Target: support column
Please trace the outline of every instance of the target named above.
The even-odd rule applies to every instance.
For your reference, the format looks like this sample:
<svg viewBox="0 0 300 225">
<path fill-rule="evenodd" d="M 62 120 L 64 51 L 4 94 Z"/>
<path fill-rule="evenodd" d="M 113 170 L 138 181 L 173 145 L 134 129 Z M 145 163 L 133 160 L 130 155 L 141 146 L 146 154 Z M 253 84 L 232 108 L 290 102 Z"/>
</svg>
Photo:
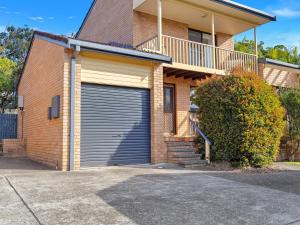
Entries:
<svg viewBox="0 0 300 225">
<path fill-rule="evenodd" d="M 211 24 L 212 34 L 212 38 L 213 54 L 213 67 L 215 70 L 216 66 L 216 54 L 215 41 L 216 43 L 215 38 L 215 15 L 216 14 L 212 13 L 211 18 Z"/>
<path fill-rule="evenodd" d="M 258 50 L 257 35 L 257 30 L 255 26 L 253 30 L 254 30 L 254 43 L 255 47 L 254 45 L 255 50 L 255 54 L 258 58 Z"/>
<path fill-rule="evenodd" d="M 158 163 L 167 162 L 167 150 L 164 138 L 164 121 L 163 98 L 163 66 L 157 64 L 153 66 L 152 82 L 151 97 L 151 163 Z"/>
<path fill-rule="evenodd" d="M 158 39 L 157 48 L 159 49 L 157 49 L 161 54 L 162 52 L 162 0 L 157 0 L 157 25 Z"/>
<path fill-rule="evenodd" d="M 254 45 L 255 50 L 256 60 L 256 74 L 259 74 L 259 70 L 258 59 L 258 50 L 257 35 L 257 31 L 256 27 L 253 28 L 254 34 L 254 43 L 255 47 Z"/>
</svg>

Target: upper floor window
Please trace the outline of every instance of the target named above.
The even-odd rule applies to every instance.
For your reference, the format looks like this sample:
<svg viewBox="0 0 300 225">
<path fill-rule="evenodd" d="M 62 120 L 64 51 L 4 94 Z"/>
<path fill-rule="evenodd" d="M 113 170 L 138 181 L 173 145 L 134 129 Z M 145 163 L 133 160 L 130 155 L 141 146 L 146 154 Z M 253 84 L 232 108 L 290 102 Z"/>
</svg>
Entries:
<svg viewBox="0 0 300 225">
<path fill-rule="evenodd" d="M 204 32 L 192 29 L 189 29 L 188 33 L 189 39 L 189 41 L 191 41 L 205 44 L 210 45 L 212 45 L 212 35 L 209 33 Z"/>
</svg>

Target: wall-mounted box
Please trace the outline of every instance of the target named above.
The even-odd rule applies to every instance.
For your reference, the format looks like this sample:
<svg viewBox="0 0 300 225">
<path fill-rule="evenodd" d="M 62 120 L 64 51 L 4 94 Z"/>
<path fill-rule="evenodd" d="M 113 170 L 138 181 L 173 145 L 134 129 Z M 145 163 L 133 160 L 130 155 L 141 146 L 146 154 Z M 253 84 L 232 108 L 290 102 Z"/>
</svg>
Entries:
<svg viewBox="0 0 300 225">
<path fill-rule="evenodd" d="M 19 109 L 23 109 L 24 107 L 24 96 L 18 96 L 18 107 Z"/>
<path fill-rule="evenodd" d="M 56 119 L 60 117 L 60 96 L 54 96 L 52 99 L 52 106 L 51 115 L 52 119 Z"/>
</svg>

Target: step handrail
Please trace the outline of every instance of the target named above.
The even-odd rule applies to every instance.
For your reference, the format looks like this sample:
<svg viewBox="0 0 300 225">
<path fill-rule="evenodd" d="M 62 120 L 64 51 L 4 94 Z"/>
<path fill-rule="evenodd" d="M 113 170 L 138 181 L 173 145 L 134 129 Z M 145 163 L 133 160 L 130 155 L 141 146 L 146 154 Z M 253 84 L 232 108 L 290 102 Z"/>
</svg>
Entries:
<svg viewBox="0 0 300 225">
<path fill-rule="evenodd" d="M 193 121 L 190 117 L 190 122 L 191 126 L 197 134 L 199 134 L 205 141 L 205 157 L 207 162 L 210 163 L 210 150 L 212 143 L 209 139 L 201 130 L 195 121 Z"/>
</svg>

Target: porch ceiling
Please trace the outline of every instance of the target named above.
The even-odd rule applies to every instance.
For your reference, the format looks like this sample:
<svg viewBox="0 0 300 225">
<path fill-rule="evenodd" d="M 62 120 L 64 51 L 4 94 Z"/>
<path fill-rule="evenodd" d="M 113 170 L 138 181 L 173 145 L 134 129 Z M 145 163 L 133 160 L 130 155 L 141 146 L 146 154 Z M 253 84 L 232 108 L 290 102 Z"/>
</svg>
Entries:
<svg viewBox="0 0 300 225">
<path fill-rule="evenodd" d="M 210 0 L 181 0 L 183 1 L 175 0 L 162 0 L 162 14 L 164 18 L 180 22 L 189 25 L 190 28 L 192 28 L 208 32 L 211 32 L 211 18 L 210 13 L 215 11 L 215 28 L 216 32 L 229 34 L 234 35 L 241 33 L 250 29 L 256 26 L 264 24 L 270 21 L 270 19 L 251 14 L 251 13 L 233 8 Z M 157 15 L 156 0 L 134 0 L 134 10 L 146 13 L 153 15 Z"/>
<path fill-rule="evenodd" d="M 206 77 L 210 77 L 213 75 L 209 74 L 200 72 L 188 71 L 189 70 L 176 69 L 172 68 L 164 67 L 164 71 L 163 69 L 164 75 L 166 75 L 168 77 L 182 78 L 187 79 L 198 80 L 202 80 L 206 78 Z"/>
</svg>

